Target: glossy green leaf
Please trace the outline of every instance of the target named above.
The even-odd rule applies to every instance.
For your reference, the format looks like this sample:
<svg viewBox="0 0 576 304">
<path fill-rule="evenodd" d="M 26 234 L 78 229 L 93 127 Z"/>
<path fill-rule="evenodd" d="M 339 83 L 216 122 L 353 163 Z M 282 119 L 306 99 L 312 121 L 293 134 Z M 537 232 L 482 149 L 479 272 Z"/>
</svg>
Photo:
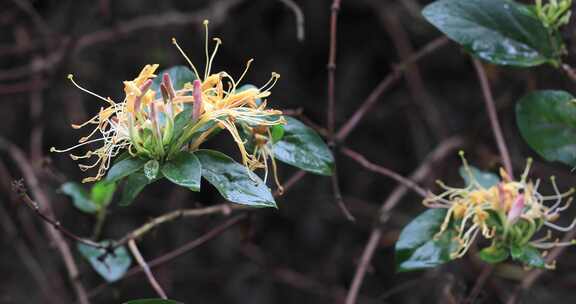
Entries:
<svg viewBox="0 0 576 304">
<path fill-rule="evenodd" d="M 507 248 L 499 246 L 492 246 L 482 249 L 479 253 L 479 257 L 484 261 L 488 263 L 494 264 L 502 262 L 506 260 L 509 256 L 509 252 Z"/>
<path fill-rule="evenodd" d="M 470 172 L 475 180 L 484 188 L 489 188 L 499 183 L 501 179 L 495 174 L 490 172 L 482 171 L 474 166 L 469 166 Z M 459 174 L 464 180 L 467 186 L 471 183 L 470 174 L 466 170 L 464 166 L 459 167 Z"/>
<path fill-rule="evenodd" d="M 334 162 L 334 158 L 330 150 L 323 140 L 316 132 L 299 121 L 291 117 L 286 117 L 287 123 L 284 127 L 284 133 L 282 139 L 277 142 L 273 145 L 273 149 L 274 157 L 278 160 L 309 172 L 324 175 L 331 175 L 333 172 Z"/>
<path fill-rule="evenodd" d="M 172 300 L 155 298 L 156 299 L 141 299 L 133 300 L 123 303 L 126 304 L 183 304 L 180 302 Z"/>
<path fill-rule="evenodd" d="M 229 201 L 241 204 L 257 207 L 277 207 L 270 190 L 262 180 L 254 174 L 249 175 L 247 168 L 221 152 L 210 150 L 198 150 L 195 153 L 201 164 L 202 170 L 202 176 L 217 189 L 222 196 Z"/>
<path fill-rule="evenodd" d="M 516 110 L 516 119 L 520 132 L 527 143 L 540 155 L 548 161 L 558 161 L 571 166 L 576 166 L 576 104 L 572 95 L 563 91 L 558 91 L 546 90 L 544 91 L 536 91 L 524 97 L 517 103 Z"/>
<path fill-rule="evenodd" d="M 61 191 L 72 198 L 73 203 L 76 208 L 83 212 L 92 214 L 96 212 L 100 209 L 99 206 L 94 203 L 90 198 L 87 192 L 80 184 L 73 182 L 66 182 L 61 187 Z"/>
<path fill-rule="evenodd" d="M 165 163 L 162 168 L 161 171 L 166 178 L 174 183 L 184 187 L 190 188 L 194 191 L 199 191 L 200 189 L 202 167 L 199 160 L 194 154 L 187 152 L 182 152 L 173 159 Z"/>
<path fill-rule="evenodd" d="M 159 172 L 160 166 L 159 162 L 155 159 L 151 159 L 145 163 L 143 170 L 144 174 L 149 180 L 150 181 L 152 181 L 157 178 Z"/>
<path fill-rule="evenodd" d="M 116 183 L 110 183 L 103 181 L 101 181 L 94 184 L 91 190 L 90 196 L 92 201 L 97 205 L 101 207 L 107 206 L 111 201 L 115 192 L 116 188 Z"/>
<path fill-rule="evenodd" d="M 455 234 L 452 230 L 448 230 L 437 236 L 443 221 L 446 215 L 446 209 L 429 209 L 422 213 L 410 222 L 401 232 L 395 247 L 395 251 L 397 270 L 403 272 L 435 267 L 451 260 L 450 253 L 456 250 L 456 244 L 453 238 Z"/>
<path fill-rule="evenodd" d="M 530 67 L 545 63 L 558 64 L 562 44 L 556 35 L 551 34 L 537 18 L 523 5 L 509 0 L 438 0 L 427 6 L 423 11 L 424 17 L 447 36 L 461 45 L 469 52 L 493 64 L 523 67 Z"/>
<path fill-rule="evenodd" d="M 537 268 L 542 268 L 542 269 L 546 268 L 546 263 L 540 252 L 532 246 L 527 244 L 523 246 L 513 246 L 510 251 L 512 258 L 517 261 L 522 262 L 526 266 Z"/>
<path fill-rule="evenodd" d="M 78 249 L 82 256 L 90 263 L 94 270 L 98 273 L 108 282 L 113 282 L 123 277 L 126 272 L 130 267 L 132 260 L 125 247 L 121 246 L 115 249 L 113 254 L 104 255 L 107 251 L 80 243 L 78 245 Z M 108 244 L 108 241 L 103 241 L 102 244 Z"/>
<path fill-rule="evenodd" d="M 114 182 L 118 181 L 123 178 L 136 172 L 142 168 L 147 161 L 139 158 L 127 158 L 113 165 L 109 170 L 105 179 L 105 181 L 110 182 Z"/>
<path fill-rule="evenodd" d="M 139 172 L 131 175 L 127 178 L 124 184 L 120 202 L 119 203 L 120 206 L 129 206 L 138 195 L 150 182 L 150 181 L 143 173 Z"/>
<path fill-rule="evenodd" d="M 162 81 L 162 76 L 164 73 L 168 73 L 170 77 L 173 86 L 176 91 L 183 88 L 185 83 L 191 82 L 197 79 L 193 71 L 186 66 L 180 65 L 178 66 L 174 66 L 156 73 L 158 75 L 155 79 L 154 77 L 151 89 L 155 91 L 157 97 L 161 97 L 160 85 Z"/>
</svg>

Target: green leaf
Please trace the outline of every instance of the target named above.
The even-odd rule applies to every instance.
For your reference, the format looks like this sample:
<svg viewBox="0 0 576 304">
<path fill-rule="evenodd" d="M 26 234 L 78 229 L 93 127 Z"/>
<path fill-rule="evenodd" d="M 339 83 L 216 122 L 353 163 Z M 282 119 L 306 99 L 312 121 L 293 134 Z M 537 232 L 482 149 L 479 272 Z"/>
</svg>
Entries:
<svg viewBox="0 0 576 304">
<path fill-rule="evenodd" d="M 272 140 L 272 143 L 276 143 L 280 140 L 281 140 L 284 135 L 285 132 L 284 127 L 283 125 L 275 125 L 270 128 Z"/>
<path fill-rule="evenodd" d="M 139 172 L 129 176 L 124 184 L 120 202 L 119 203 L 120 206 L 129 206 L 138 195 L 150 182 L 150 181 L 143 173 Z"/>
<path fill-rule="evenodd" d="M 488 263 L 494 264 L 502 262 L 507 259 L 509 255 L 509 251 L 505 248 L 500 246 L 492 246 L 482 249 L 479 253 L 479 257 L 484 261 Z"/>
<path fill-rule="evenodd" d="M 431 23 L 450 38 L 460 44 L 469 52 L 493 64 L 523 67 L 529 67 L 547 63 L 558 64 L 562 42 L 548 31 L 541 22 L 523 5 L 512 1 L 502 0 L 439 0 L 427 6 L 423 11 L 424 17 Z"/>
<path fill-rule="evenodd" d="M 201 173 L 202 167 L 200 162 L 194 154 L 182 151 L 173 159 L 166 162 L 161 169 L 162 174 L 169 180 L 178 185 L 192 189 L 194 191 L 199 191 L 201 183 Z"/>
<path fill-rule="evenodd" d="M 108 205 L 111 201 L 113 197 L 114 193 L 116 189 L 116 183 L 110 183 L 103 181 L 101 181 L 94 184 L 91 190 L 90 194 L 92 202 L 100 207 L 104 207 Z"/>
<path fill-rule="evenodd" d="M 334 166 L 334 158 L 329 148 L 315 131 L 305 125 L 301 122 L 291 117 L 286 117 L 287 123 L 284 127 L 284 134 L 281 140 L 280 140 L 273 145 L 273 151 L 275 159 L 299 168 L 306 171 L 323 175 L 332 175 Z"/>
<path fill-rule="evenodd" d="M 198 158 L 201 164 L 202 172 L 202 176 L 217 189 L 222 196 L 229 201 L 241 204 L 257 207 L 277 207 L 270 190 L 260 178 L 254 174 L 249 175 L 247 168 L 221 152 L 210 150 L 199 150 L 194 153 Z"/>
<path fill-rule="evenodd" d="M 144 166 L 144 175 L 151 181 L 155 180 L 157 178 L 160 166 L 159 162 L 154 159 L 150 159 L 152 160 L 147 161 Z"/>
<path fill-rule="evenodd" d="M 453 239 L 455 232 L 451 230 L 447 230 L 440 235 L 437 235 L 439 231 L 446 214 L 446 209 L 430 209 L 423 212 L 408 224 L 401 232 L 395 247 L 395 251 L 397 270 L 403 272 L 435 267 L 451 260 L 450 253 L 456 250 L 457 243 Z"/>
<path fill-rule="evenodd" d="M 514 260 L 522 262 L 526 266 L 545 269 L 546 267 L 546 263 L 540 252 L 534 247 L 530 245 L 524 245 L 522 246 L 512 246 L 510 250 L 511 255 Z"/>
<path fill-rule="evenodd" d="M 573 102 L 574 98 L 571 94 L 563 91 L 544 90 L 531 93 L 521 99 L 516 106 L 516 118 L 518 126 L 523 137 L 530 146 L 540 155 L 545 159 L 549 161 L 558 161 L 571 166 L 576 166 L 576 103 Z"/>
<path fill-rule="evenodd" d="M 475 167 L 469 166 L 471 173 L 473 177 L 483 188 L 487 189 L 495 185 L 496 185 L 500 182 L 500 178 L 495 174 L 488 172 L 482 171 Z M 466 170 L 464 166 L 459 167 L 459 174 L 464 180 L 467 186 L 471 183 L 470 175 Z"/>
<path fill-rule="evenodd" d="M 112 254 L 105 255 L 106 251 L 103 249 L 98 248 L 80 243 L 78 243 L 78 249 L 82 256 L 90 263 L 94 270 L 98 273 L 108 282 L 113 282 L 123 277 L 131 264 L 131 258 L 124 246 L 117 247 Z M 107 246 L 110 241 L 104 241 L 100 243 Z"/>
<path fill-rule="evenodd" d="M 156 298 L 157 299 L 143 299 L 133 300 L 123 303 L 124 304 L 181 304 L 183 303 L 172 300 L 168 300 Z"/>
<path fill-rule="evenodd" d="M 186 83 L 194 81 L 197 78 L 192 70 L 191 70 L 186 66 L 178 65 L 180 66 L 174 66 L 170 68 L 161 71 L 157 73 L 157 77 L 153 79 L 151 89 L 156 92 L 156 98 L 161 97 L 160 85 L 162 81 L 162 76 L 164 73 L 168 73 L 170 77 L 173 86 L 175 90 L 182 89 Z"/>
<path fill-rule="evenodd" d="M 139 158 L 127 158 L 117 163 L 110 168 L 105 179 L 106 182 L 115 182 L 125 177 L 134 173 L 142 168 L 147 161 Z"/>
<path fill-rule="evenodd" d="M 73 203 L 76 208 L 83 212 L 91 214 L 95 213 L 101 208 L 90 199 L 88 194 L 84 188 L 80 184 L 73 182 L 65 182 L 61 187 L 61 191 L 72 198 Z"/>
</svg>

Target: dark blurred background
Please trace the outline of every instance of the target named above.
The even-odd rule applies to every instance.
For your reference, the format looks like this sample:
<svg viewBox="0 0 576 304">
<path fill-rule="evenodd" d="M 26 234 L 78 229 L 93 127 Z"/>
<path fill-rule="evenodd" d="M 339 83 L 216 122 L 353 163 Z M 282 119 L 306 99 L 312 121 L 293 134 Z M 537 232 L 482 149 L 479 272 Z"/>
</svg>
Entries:
<svg viewBox="0 0 576 304">
<path fill-rule="evenodd" d="M 67 197 L 56 191 L 64 180 L 79 181 L 84 175 L 65 154 L 50 154 L 48 148 L 72 146 L 84 133 L 71 129 L 69 124 L 87 121 L 102 105 L 100 101 L 74 88 L 65 77 L 70 72 L 80 84 L 102 95 L 121 100 L 123 93 L 122 81 L 134 78 L 145 63 L 157 63 L 164 67 L 186 63 L 169 40 L 175 36 L 193 61 L 204 66 L 202 19 L 210 19 L 210 32 L 224 41 L 213 70 L 227 70 L 232 75 L 240 75 L 248 58 L 256 58 L 246 81 L 262 85 L 274 70 L 282 75 L 269 101 L 271 107 L 287 110 L 317 128 L 326 124 L 330 1 L 223 0 L 205 1 L 72 1 L 0 0 L 0 137 L 23 150 L 58 219 L 70 230 L 82 236 L 90 235 L 95 219 L 77 211 Z M 380 207 L 398 183 L 365 169 L 346 156 L 337 152 L 340 191 L 356 222 L 347 221 L 336 204 L 330 178 L 306 175 L 278 200 L 279 210 L 249 210 L 247 218 L 211 241 L 153 270 L 171 298 L 188 303 L 343 303 L 370 232 L 376 224 Z M 497 172 L 499 159 L 483 103 L 481 91 L 470 58 L 451 42 L 438 48 L 402 72 L 341 145 L 362 153 L 368 160 L 409 177 L 435 147 L 455 136 L 474 165 Z M 430 1 L 410 0 L 343 0 L 340 13 L 337 49 L 336 91 L 336 126 L 343 125 L 383 79 L 393 74 L 399 63 L 442 35 L 422 19 L 419 12 Z M 56 303 L 73 303 L 74 296 L 61 259 L 46 234 L 41 221 L 12 193 L 10 183 L 24 175 L 8 152 L 0 156 L 0 228 L 0 303 Z M 359 293 L 358 303 L 453 303 L 468 298 L 486 266 L 471 256 L 432 270 L 410 273 L 396 273 L 393 250 L 400 229 L 423 209 L 418 196 L 408 192 L 391 212 Z M 506 139 L 517 173 L 523 168 L 526 157 L 536 157 L 534 177 L 558 176 L 561 188 L 575 184 L 569 167 L 543 162 L 524 143 L 515 124 L 514 107 L 517 99 L 533 89 L 574 89 L 574 85 L 558 71 L 548 67 L 525 70 L 486 66 Z M 148 187 L 130 208 L 111 205 L 103 236 L 116 239 L 153 217 L 175 209 L 207 206 L 223 201 L 208 184 L 199 195 L 163 182 Z M 215 215 L 177 221 L 163 226 L 146 236 L 139 244 L 144 256 L 150 260 L 178 247 L 225 221 L 227 216 Z M 576 296 L 574 271 L 576 267 L 574 249 L 568 249 L 558 261 L 558 270 L 543 274 L 531 288 L 521 293 L 524 303 L 568 302 Z M 119 303 L 131 299 L 156 296 L 142 273 L 96 289 L 103 281 L 71 246 L 81 273 L 80 279 L 96 303 Z M 502 264 L 493 271 L 475 298 L 476 303 L 504 303 L 528 272 L 514 264 Z M 434 190 L 433 180 L 440 178 L 452 185 L 459 185 L 457 149 L 449 150 L 441 160 L 433 162 L 421 185 Z M 230 139 L 221 134 L 209 144 L 237 156 Z M 304 19 L 303 37 L 298 38 L 297 15 L 287 3 L 299 5 Z M 281 181 L 287 181 L 297 170 L 280 165 Z M 570 51 L 574 50 L 572 23 L 564 31 Z"/>
</svg>

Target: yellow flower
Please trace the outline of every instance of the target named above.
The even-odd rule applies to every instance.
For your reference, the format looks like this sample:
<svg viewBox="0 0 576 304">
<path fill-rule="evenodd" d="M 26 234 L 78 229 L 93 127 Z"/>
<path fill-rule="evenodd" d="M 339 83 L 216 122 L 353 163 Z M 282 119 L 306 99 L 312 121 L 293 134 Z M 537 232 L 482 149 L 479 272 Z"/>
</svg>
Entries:
<svg viewBox="0 0 576 304">
<path fill-rule="evenodd" d="M 503 170 L 500 171 L 501 180 L 498 184 L 485 188 L 474 176 L 462 152 L 460 152 L 464 169 L 470 182 L 465 188 L 457 188 L 449 187 L 438 180 L 438 184 L 446 190 L 438 195 L 429 196 L 422 203 L 431 208 L 443 208 L 448 210 L 438 235 L 446 231 L 451 224 L 456 229 L 459 246 L 451 255 L 453 259 L 463 256 L 480 233 L 487 239 L 497 238 L 500 242 L 524 241 L 528 242 L 540 228 L 545 227 L 560 231 L 567 231 L 576 227 L 576 220 L 567 227 L 562 227 L 552 223 L 559 217 L 559 213 L 567 209 L 571 202 L 571 197 L 562 205 L 562 201 L 574 193 L 574 188 L 561 194 L 552 176 L 551 181 L 555 194 L 547 197 L 538 192 L 539 180 L 534 183 L 528 180 L 528 176 L 531 164 L 530 158 L 520 180 L 516 181 L 512 179 L 508 173 Z M 551 247 L 572 245 L 574 242 L 548 242 L 548 237 L 530 242 L 533 247 L 546 249 Z M 520 230 L 523 235 L 511 235 L 512 227 L 520 220 L 525 221 L 527 229 Z M 551 206 L 546 205 L 549 201 L 554 201 Z"/>
<path fill-rule="evenodd" d="M 88 144 L 101 143 L 100 147 L 79 156 L 71 155 L 74 160 L 96 158 L 95 163 L 79 165 L 82 170 L 98 167 L 97 173 L 94 177 L 84 178 L 84 182 L 100 180 L 110 166 L 111 159 L 123 150 L 127 150 L 131 155 L 161 161 L 169 159 L 184 149 L 195 150 L 217 129 L 226 129 L 238 146 L 242 161 L 249 171 L 264 168 L 267 176 L 268 168 L 267 158 L 271 158 L 275 178 L 277 182 L 276 171 L 272 151 L 268 146 L 259 146 L 256 151 L 247 151 L 244 139 L 240 136 L 238 125 L 264 129 L 286 123 L 281 111 L 266 109 L 266 100 L 256 102 L 271 95 L 270 90 L 275 84 L 280 76 L 275 72 L 263 87 L 239 90 L 239 85 L 249 69 L 252 59 L 249 60 L 243 73 L 236 80 L 225 71 L 212 74 L 211 67 L 221 41 L 215 37 L 216 45 L 210 55 L 208 44 L 208 22 L 205 20 L 206 46 L 206 66 L 202 76 L 174 39 L 173 42 L 191 67 L 197 79 L 175 90 L 168 74 L 161 75 L 160 96 L 150 89 L 159 64 L 149 64 L 144 66 L 138 76 L 132 80 L 123 82 L 125 96 L 122 102 L 114 102 L 109 98 L 105 98 L 78 85 L 70 74 L 69 78 L 73 84 L 83 91 L 106 102 L 109 105 L 88 121 L 72 128 L 81 128 L 91 124 L 96 126 L 88 136 L 81 138 L 78 145 L 62 150 L 51 148 L 52 152 L 67 152 Z M 188 106 L 193 106 L 192 114 L 186 122 L 181 134 L 176 139 L 173 130 L 176 116 Z"/>
</svg>

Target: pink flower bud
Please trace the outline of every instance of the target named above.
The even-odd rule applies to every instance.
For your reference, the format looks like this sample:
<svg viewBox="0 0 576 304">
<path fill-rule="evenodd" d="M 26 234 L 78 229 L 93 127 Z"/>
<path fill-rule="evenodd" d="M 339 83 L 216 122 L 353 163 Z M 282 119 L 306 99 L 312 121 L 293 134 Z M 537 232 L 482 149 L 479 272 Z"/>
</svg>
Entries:
<svg viewBox="0 0 576 304">
<path fill-rule="evenodd" d="M 525 199 L 524 194 L 519 194 L 513 203 L 510 210 L 509 211 L 507 217 L 508 222 L 513 223 L 520 217 L 524 208 L 525 203 Z"/>
<path fill-rule="evenodd" d="M 175 91 L 171 81 L 171 79 L 168 73 L 164 73 L 162 76 L 162 83 L 165 87 L 167 91 L 169 99 L 171 100 L 172 99 L 175 97 Z"/>
<path fill-rule="evenodd" d="M 201 81 L 199 80 L 194 80 L 193 83 L 193 96 L 194 100 L 192 118 L 193 121 L 197 121 L 201 113 L 202 109 L 202 96 Z"/>
<path fill-rule="evenodd" d="M 142 97 L 144 96 L 151 86 L 153 81 L 150 79 L 149 79 L 144 82 L 144 84 L 139 88 L 141 92 L 142 93 L 138 96 L 137 96 L 134 102 L 134 113 L 135 113 L 140 109 Z"/>
</svg>

